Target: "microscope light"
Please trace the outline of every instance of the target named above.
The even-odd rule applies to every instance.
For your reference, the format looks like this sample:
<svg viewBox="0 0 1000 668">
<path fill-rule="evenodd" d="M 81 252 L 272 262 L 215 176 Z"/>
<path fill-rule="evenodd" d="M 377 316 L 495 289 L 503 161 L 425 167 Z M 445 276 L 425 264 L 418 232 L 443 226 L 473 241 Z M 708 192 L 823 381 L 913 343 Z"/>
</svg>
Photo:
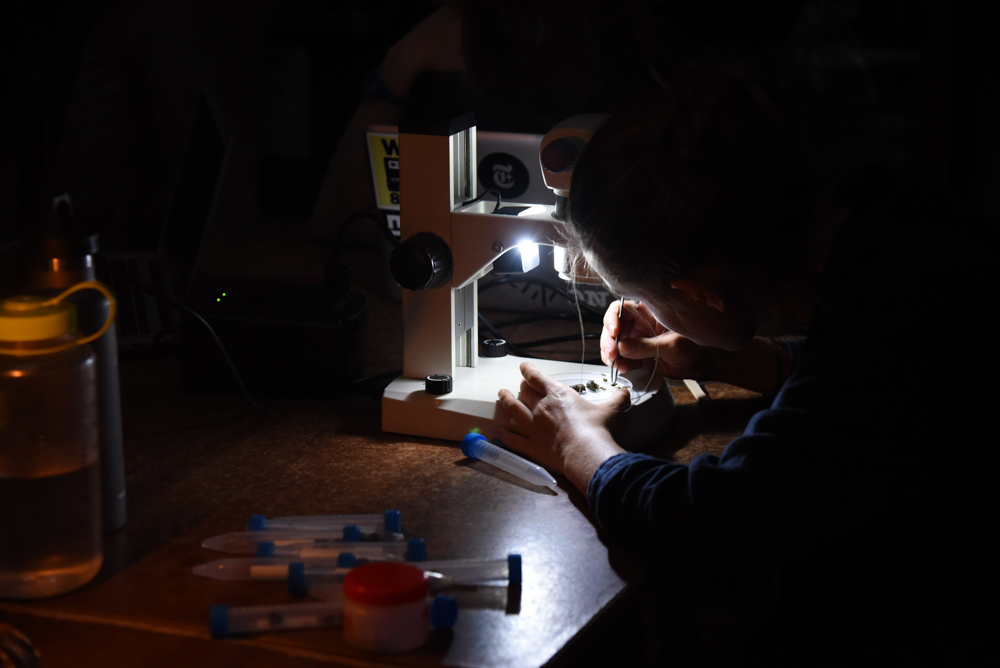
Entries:
<svg viewBox="0 0 1000 668">
<path fill-rule="evenodd" d="M 527 240 L 519 243 L 517 247 L 521 255 L 522 271 L 526 273 L 539 265 L 539 255 L 538 244 Z"/>
</svg>

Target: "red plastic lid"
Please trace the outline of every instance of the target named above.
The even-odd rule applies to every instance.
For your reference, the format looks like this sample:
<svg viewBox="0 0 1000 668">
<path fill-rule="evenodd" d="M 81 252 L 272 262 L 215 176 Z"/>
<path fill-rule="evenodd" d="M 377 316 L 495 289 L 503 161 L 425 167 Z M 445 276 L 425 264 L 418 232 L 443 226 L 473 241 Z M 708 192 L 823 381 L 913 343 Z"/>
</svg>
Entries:
<svg viewBox="0 0 1000 668">
<path fill-rule="evenodd" d="M 345 598 L 358 603 L 378 605 L 396 605 L 409 603 L 426 598 L 429 593 L 429 584 L 423 570 L 415 566 L 403 563 L 385 562 L 376 562 L 358 566 L 345 575 L 343 583 Z"/>
</svg>

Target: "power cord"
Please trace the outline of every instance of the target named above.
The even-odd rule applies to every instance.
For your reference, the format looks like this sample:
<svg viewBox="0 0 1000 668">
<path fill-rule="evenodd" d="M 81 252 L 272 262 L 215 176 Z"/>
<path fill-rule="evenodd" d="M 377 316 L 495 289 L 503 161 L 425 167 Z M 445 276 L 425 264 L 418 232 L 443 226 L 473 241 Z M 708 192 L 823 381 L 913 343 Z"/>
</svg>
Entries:
<svg viewBox="0 0 1000 668">
<path fill-rule="evenodd" d="M 531 284 L 538 285 L 555 292 L 566 299 L 570 302 L 574 302 L 574 297 L 570 292 L 558 285 L 545 280 L 523 276 L 510 276 L 508 277 L 500 277 L 485 284 L 479 286 L 479 293 L 506 284 L 514 283 L 521 284 Z M 604 312 L 584 303 L 579 303 L 580 309 L 598 317 L 603 320 Z"/>
<path fill-rule="evenodd" d="M 358 211 L 348 216 L 340 225 L 334 241 L 334 248 L 339 249 L 348 230 L 352 224 L 359 220 L 366 219 L 370 220 L 376 223 L 379 229 L 394 247 L 399 247 L 400 242 L 388 227 L 382 213 L 378 211 L 362 210 L 364 211 Z"/>
<path fill-rule="evenodd" d="M 195 311 L 163 293 L 142 283 L 125 271 L 109 262 L 105 262 L 98 256 L 99 261 L 110 271 L 132 285 L 134 287 L 147 293 L 180 311 L 194 318 L 201 323 L 216 345 L 235 383 L 240 394 L 247 404 L 256 410 L 262 410 L 268 407 L 267 402 L 259 402 L 252 397 L 245 386 L 238 371 L 232 362 L 221 341 L 207 321 Z"/>
<path fill-rule="evenodd" d="M 476 197 L 462 202 L 462 206 L 468 206 L 483 199 L 486 195 L 491 194 L 496 197 L 496 202 L 493 211 L 490 213 L 495 213 L 501 208 L 501 195 L 499 190 L 490 188 L 483 192 L 483 193 Z"/>
</svg>

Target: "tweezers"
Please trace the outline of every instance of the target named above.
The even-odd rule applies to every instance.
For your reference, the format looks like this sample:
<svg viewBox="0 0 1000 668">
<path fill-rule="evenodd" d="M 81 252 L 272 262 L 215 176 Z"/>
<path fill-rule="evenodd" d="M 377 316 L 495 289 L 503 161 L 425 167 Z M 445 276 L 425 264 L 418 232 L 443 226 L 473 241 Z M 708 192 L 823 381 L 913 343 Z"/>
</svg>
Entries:
<svg viewBox="0 0 1000 668">
<path fill-rule="evenodd" d="M 611 384 L 616 385 L 618 378 L 618 370 L 620 366 L 620 354 L 618 350 L 618 337 L 616 336 L 614 340 L 615 344 L 616 356 L 611 365 Z M 619 319 L 619 334 L 621 329 L 621 317 L 623 313 L 624 303 L 624 295 L 620 299 L 620 303 L 618 315 Z"/>
</svg>

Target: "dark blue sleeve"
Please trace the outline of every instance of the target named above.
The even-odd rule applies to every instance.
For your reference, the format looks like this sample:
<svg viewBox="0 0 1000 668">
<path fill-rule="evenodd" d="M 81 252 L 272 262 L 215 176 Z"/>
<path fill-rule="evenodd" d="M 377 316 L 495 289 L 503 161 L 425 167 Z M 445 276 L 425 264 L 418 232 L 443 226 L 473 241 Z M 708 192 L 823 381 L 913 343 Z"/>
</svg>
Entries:
<svg viewBox="0 0 1000 668">
<path fill-rule="evenodd" d="M 731 442 L 721 457 L 703 454 L 686 466 L 631 452 L 608 459 L 593 476 L 587 493 L 599 524 L 609 537 L 649 560 L 668 559 L 682 563 L 709 563 L 737 558 L 745 562 L 770 563 L 783 562 L 805 547 L 816 531 L 831 530 L 836 520 L 838 466 L 834 457 L 820 449 L 802 448 L 799 444 L 811 428 L 809 417 L 794 410 L 775 408 L 755 415 L 745 435 Z"/>
<path fill-rule="evenodd" d="M 886 501 L 916 480 L 907 470 L 909 438 L 897 430 L 898 417 L 874 396 L 869 402 L 848 361 L 858 352 L 849 346 L 838 347 L 818 361 L 803 357 L 799 342 L 795 344 L 796 372 L 789 378 L 769 409 L 754 415 L 742 436 L 731 442 L 720 457 L 703 454 L 686 466 L 641 454 L 625 453 L 603 462 L 589 483 L 588 498 L 604 534 L 648 560 L 670 559 L 703 564 L 730 562 L 737 555 L 743 561 L 780 565 L 822 540 L 829 541 L 862 518 L 870 507 L 885 507 Z"/>
<path fill-rule="evenodd" d="M 790 365 L 789 376 L 794 375 L 800 364 L 800 360 L 802 356 L 802 350 L 805 343 L 805 339 L 786 339 L 785 343 L 788 347 L 790 359 Z"/>
</svg>

